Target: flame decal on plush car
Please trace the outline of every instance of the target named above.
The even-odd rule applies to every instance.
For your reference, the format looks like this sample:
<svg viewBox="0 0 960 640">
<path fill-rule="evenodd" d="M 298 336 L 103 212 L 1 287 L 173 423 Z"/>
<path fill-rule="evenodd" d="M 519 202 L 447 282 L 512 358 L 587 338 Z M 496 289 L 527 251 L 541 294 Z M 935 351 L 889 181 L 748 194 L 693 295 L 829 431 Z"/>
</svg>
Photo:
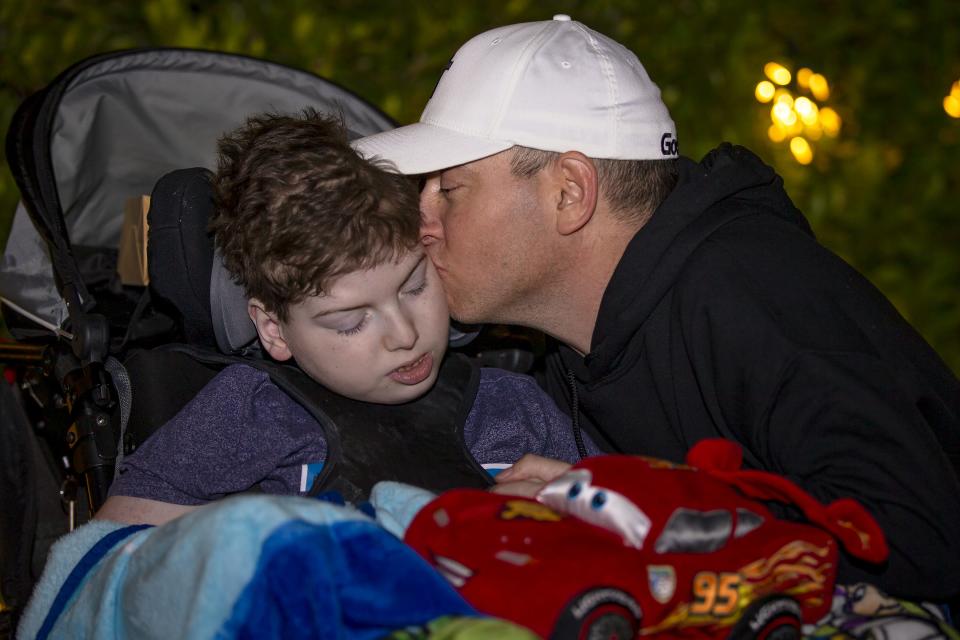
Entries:
<svg viewBox="0 0 960 640">
<path fill-rule="evenodd" d="M 630 500 L 618 492 L 607 488 L 592 485 L 592 473 L 586 469 L 573 469 L 546 485 L 537 495 L 538 501 L 560 512 L 568 514 L 622 536 L 625 545 L 641 550 L 651 527 L 651 519 Z"/>
</svg>

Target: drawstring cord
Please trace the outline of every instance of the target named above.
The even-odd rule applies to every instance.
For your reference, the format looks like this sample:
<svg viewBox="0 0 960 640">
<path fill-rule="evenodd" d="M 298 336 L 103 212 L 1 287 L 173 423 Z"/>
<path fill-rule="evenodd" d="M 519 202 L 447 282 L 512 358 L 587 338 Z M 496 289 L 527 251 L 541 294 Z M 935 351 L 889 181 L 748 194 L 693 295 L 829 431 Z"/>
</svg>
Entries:
<svg viewBox="0 0 960 640">
<path fill-rule="evenodd" d="M 583 439 L 581 427 L 579 421 L 579 402 L 577 385 L 575 376 L 572 370 L 567 369 L 566 374 L 571 394 L 571 401 L 572 409 L 571 414 L 573 433 L 578 452 L 581 459 L 586 458 L 588 455 Z"/>
</svg>

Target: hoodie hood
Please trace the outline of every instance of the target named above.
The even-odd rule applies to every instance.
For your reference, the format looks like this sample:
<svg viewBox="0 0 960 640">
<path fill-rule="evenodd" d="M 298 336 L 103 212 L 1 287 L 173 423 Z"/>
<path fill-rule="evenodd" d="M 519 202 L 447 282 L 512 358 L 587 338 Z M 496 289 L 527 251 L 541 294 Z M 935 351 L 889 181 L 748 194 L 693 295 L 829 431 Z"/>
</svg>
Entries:
<svg viewBox="0 0 960 640">
<path fill-rule="evenodd" d="M 808 222 L 787 196 L 781 178 L 755 155 L 744 147 L 724 144 L 706 155 L 700 163 L 681 157 L 677 186 L 630 242 L 604 293 L 592 339 L 591 353 L 584 360 L 585 368 L 574 367 L 578 377 L 596 380 L 615 367 L 627 344 L 680 275 L 688 258 L 713 232 L 732 220 L 749 215 L 769 215 L 778 217 L 813 235 Z"/>
</svg>

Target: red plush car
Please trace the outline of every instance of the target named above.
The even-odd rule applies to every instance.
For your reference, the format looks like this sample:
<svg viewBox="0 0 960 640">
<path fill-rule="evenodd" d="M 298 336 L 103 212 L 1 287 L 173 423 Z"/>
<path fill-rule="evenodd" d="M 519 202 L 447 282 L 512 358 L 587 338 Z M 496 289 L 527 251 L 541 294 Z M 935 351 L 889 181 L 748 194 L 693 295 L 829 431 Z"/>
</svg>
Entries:
<svg viewBox="0 0 960 640">
<path fill-rule="evenodd" d="M 849 552 L 870 562 L 881 562 L 888 554 L 884 537 L 874 521 L 859 504 L 846 498 L 824 506 L 784 478 L 764 472 L 740 470 L 741 449 L 726 440 L 707 440 L 691 449 L 685 466 L 635 456 L 602 456 L 583 461 L 546 487 L 532 500 L 473 490 L 448 491 L 421 510 L 404 537 L 481 611 L 523 624 L 544 637 L 579 638 L 628 638 L 637 636 L 765 638 L 796 638 L 801 622 L 815 622 L 830 610 L 840 540 Z M 810 524 L 780 520 L 759 500 L 787 502 L 800 509 Z"/>
</svg>

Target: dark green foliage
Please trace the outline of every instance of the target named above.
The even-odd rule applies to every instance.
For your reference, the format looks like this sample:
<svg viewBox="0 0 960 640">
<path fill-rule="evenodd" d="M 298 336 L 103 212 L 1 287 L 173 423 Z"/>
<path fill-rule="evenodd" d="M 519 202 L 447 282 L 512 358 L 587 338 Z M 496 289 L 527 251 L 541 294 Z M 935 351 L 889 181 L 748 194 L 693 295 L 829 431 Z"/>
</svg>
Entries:
<svg viewBox="0 0 960 640">
<path fill-rule="evenodd" d="M 881 0 L 868 3 L 760 3 L 738 0 L 636 2 L 632 0 L 538 2 L 522 0 L 504 2 L 284 1 L 146 0 L 142 2 L 12 1 L 0 3 L 0 121 L 5 127 L 19 102 L 70 64 L 96 52 L 135 46 L 180 46 L 218 49 L 263 57 L 319 73 L 371 100 L 401 122 L 415 122 L 444 65 L 462 41 L 487 28 L 512 22 L 543 19 L 563 11 L 633 48 L 659 85 L 677 123 L 683 152 L 696 158 L 724 139 L 751 147 L 782 173 L 790 193 L 809 217 L 821 240 L 868 276 L 956 370 L 960 372 L 960 223 L 957 219 L 960 199 L 960 121 L 946 116 L 941 102 L 960 75 L 960 3 L 949 0 L 909 3 Z M 784 145 L 774 145 L 766 137 L 768 107 L 756 103 L 752 92 L 770 59 L 792 67 L 807 66 L 827 76 L 834 91 L 829 101 L 845 122 L 839 139 L 819 145 L 812 165 L 798 166 Z M 0 238 L 4 237 L 18 195 L 5 164 L 0 175 Z"/>
</svg>

